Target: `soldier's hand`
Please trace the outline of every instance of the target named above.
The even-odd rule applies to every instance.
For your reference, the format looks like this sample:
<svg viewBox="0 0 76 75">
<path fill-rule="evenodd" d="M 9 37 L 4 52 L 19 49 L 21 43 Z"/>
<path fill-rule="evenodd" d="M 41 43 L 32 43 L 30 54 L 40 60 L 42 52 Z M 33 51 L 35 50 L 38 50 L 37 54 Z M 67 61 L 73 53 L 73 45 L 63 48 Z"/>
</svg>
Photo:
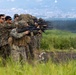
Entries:
<svg viewBox="0 0 76 75">
<path fill-rule="evenodd" d="M 8 40 L 8 44 L 11 45 L 12 45 L 13 40 L 12 37 L 9 37 Z"/>
<path fill-rule="evenodd" d="M 29 34 L 29 31 L 26 31 L 23 33 L 28 34 Z"/>
<path fill-rule="evenodd" d="M 43 32 L 40 30 L 37 32 L 41 34 Z"/>
<path fill-rule="evenodd" d="M 40 28 L 40 26 L 37 26 L 37 28 Z"/>
</svg>

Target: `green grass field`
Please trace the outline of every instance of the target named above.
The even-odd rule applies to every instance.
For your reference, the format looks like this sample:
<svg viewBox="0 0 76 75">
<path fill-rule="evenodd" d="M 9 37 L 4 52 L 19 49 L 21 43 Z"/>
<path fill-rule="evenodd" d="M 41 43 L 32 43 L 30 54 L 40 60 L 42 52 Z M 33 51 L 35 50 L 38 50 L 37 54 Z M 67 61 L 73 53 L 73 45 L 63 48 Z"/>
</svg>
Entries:
<svg viewBox="0 0 76 75">
<path fill-rule="evenodd" d="M 40 64 L 30 65 L 31 64 L 26 64 L 23 66 L 22 67 L 19 63 L 15 64 L 17 63 L 8 63 L 6 67 L 1 67 L 0 65 L 0 75 L 76 75 L 76 61 L 71 61 L 64 63 L 59 63 L 55 64 L 57 63 L 52 63 L 50 60 L 48 63 L 44 64 L 45 63 Z"/>
<path fill-rule="evenodd" d="M 47 30 L 43 35 L 43 37 L 41 43 L 41 49 L 47 50 L 58 49 L 62 50 L 65 49 L 72 49 L 70 48 L 75 49 L 76 49 L 76 33 L 72 33 L 67 31 L 55 30 Z"/>
</svg>

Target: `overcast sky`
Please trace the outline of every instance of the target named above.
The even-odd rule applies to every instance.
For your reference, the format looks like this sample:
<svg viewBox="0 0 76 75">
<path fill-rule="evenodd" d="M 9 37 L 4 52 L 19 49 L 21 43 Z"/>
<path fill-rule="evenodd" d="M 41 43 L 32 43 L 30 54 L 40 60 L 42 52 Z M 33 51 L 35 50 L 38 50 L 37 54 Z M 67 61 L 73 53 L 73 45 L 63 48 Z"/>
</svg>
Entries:
<svg viewBox="0 0 76 75">
<path fill-rule="evenodd" d="M 47 16 L 52 16 L 53 18 L 54 14 L 56 16 L 57 14 L 58 18 L 60 16 L 66 16 L 64 15 L 70 16 L 68 15 L 72 16 L 73 14 L 73 17 L 76 13 L 76 0 L 0 0 L 0 13 L 3 13 L 7 14 L 12 15 L 16 13 L 21 14 L 22 13 L 26 13 L 24 14 L 28 13 L 36 16 L 43 16 L 41 17 L 45 16 L 49 17 Z M 60 15 L 61 14 L 63 15 Z"/>
</svg>

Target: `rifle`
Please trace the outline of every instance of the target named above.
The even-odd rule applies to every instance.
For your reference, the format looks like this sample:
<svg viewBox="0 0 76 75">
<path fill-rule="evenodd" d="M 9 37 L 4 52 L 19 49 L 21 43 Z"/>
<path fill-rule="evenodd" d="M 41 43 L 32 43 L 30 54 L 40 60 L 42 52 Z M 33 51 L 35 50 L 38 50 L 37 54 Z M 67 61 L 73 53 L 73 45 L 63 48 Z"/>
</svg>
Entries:
<svg viewBox="0 0 76 75">
<path fill-rule="evenodd" d="M 34 32 L 34 31 L 38 32 L 40 29 L 41 28 L 37 28 L 32 26 L 30 26 L 26 27 L 17 29 L 17 32 L 20 33 L 27 31 Z"/>
<path fill-rule="evenodd" d="M 46 25 L 40 25 L 40 28 L 38 28 L 35 26 L 29 26 L 22 28 L 17 29 L 17 32 L 20 33 L 27 31 L 28 31 L 32 32 L 36 34 L 40 32 L 37 31 L 42 30 L 40 31 L 45 32 L 45 30 L 53 29 L 53 27 L 51 25 L 50 27 Z"/>
</svg>

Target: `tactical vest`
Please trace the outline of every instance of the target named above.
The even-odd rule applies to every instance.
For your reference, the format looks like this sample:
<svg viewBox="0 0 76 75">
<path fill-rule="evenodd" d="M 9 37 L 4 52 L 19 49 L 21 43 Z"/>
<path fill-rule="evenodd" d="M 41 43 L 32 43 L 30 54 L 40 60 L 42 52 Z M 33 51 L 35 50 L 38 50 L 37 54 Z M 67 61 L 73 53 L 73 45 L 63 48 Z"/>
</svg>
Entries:
<svg viewBox="0 0 76 75">
<path fill-rule="evenodd" d="M 29 36 L 24 36 L 21 38 L 17 39 L 13 37 L 11 38 L 13 39 L 12 42 L 13 40 L 12 44 L 19 46 L 27 46 L 28 44 L 29 42 L 30 44 L 30 40 L 31 40 Z"/>
</svg>

